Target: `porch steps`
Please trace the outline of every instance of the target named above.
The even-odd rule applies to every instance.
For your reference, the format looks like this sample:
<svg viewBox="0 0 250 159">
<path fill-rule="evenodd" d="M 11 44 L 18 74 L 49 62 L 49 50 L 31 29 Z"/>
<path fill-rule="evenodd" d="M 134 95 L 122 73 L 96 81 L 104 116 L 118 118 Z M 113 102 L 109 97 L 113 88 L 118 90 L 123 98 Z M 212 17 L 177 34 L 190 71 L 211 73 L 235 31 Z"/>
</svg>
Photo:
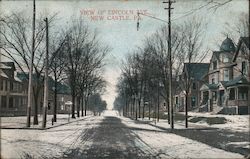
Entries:
<svg viewBox="0 0 250 159">
<path fill-rule="evenodd" d="M 222 106 L 213 106 L 213 112 L 212 110 L 211 114 L 217 114 L 221 112 L 223 108 Z"/>
</svg>

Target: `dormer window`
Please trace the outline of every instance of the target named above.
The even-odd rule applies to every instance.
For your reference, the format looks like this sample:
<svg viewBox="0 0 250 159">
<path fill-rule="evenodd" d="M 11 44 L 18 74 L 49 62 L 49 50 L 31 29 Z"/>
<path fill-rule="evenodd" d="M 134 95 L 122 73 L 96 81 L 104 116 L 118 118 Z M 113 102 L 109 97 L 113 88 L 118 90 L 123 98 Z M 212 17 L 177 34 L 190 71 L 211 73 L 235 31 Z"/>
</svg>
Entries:
<svg viewBox="0 0 250 159">
<path fill-rule="evenodd" d="M 229 58 L 226 56 L 224 56 L 223 62 L 225 63 L 229 62 Z"/>
<path fill-rule="evenodd" d="M 216 70 L 217 68 L 217 61 L 214 61 L 213 64 L 213 70 Z"/>
</svg>

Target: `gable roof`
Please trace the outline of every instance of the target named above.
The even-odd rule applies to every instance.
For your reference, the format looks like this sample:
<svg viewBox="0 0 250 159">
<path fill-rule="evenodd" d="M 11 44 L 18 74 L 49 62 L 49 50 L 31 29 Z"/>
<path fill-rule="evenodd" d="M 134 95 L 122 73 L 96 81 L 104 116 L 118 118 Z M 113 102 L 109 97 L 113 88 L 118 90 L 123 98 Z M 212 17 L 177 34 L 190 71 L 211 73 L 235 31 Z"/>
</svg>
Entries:
<svg viewBox="0 0 250 159">
<path fill-rule="evenodd" d="M 184 63 L 184 70 L 185 68 L 191 78 L 194 78 L 196 80 L 201 80 L 204 75 L 208 73 L 209 67 L 209 63 Z"/>
<path fill-rule="evenodd" d="M 218 88 L 218 84 L 210 84 L 206 83 L 204 84 L 200 87 L 200 91 L 213 90 L 217 89 Z"/>
<path fill-rule="evenodd" d="M 233 61 L 234 63 L 239 53 L 240 49 L 242 45 L 242 43 L 246 43 L 245 44 L 249 50 L 250 48 L 249 37 L 240 37 L 237 47 L 237 49 L 235 53 L 233 59 Z"/>
<path fill-rule="evenodd" d="M 1 66 L 2 69 L 12 69 L 13 68 L 15 72 L 16 70 L 14 62 L 1 62 L 0 66 Z"/>
<path fill-rule="evenodd" d="M 250 50 L 250 48 L 249 37 L 241 37 L 241 39 L 246 45 Z"/>
</svg>

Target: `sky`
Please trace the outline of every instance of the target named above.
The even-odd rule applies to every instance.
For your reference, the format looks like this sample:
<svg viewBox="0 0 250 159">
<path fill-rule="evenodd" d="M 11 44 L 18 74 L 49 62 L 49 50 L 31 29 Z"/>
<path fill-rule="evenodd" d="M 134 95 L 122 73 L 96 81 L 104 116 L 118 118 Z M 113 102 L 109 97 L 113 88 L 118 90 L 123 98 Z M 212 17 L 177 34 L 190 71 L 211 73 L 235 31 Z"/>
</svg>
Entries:
<svg viewBox="0 0 250 159">
<path fill-rule="evenodd" d="M 113 102 L 116 96 L 116 91 L 115 86 L 120 75 L 122 62 L 126 57 L 130 53 L 138 46 L 143 46 L 143 40 L 153 34 L 156 30 L 167 23 L 141 15 L 140 16 L 140 28 L 137 32 L 137 12 L 144 13 L 167 21 L 168 13 L 164 8 L 168 6 L 159 0 L 139 0 L 135 1 L 123 0 L 106 0 L 102 1 L 96 0 L 89 1 L 79 0 L 44 0 L 46 1 L 36 0 L 37 15 L 43 16 L 57 14 L 57 25 L 53 26 L 59 29 L 63 27 L 69 23 L 73 17 L 82 17 L 87 24 L 93 29 L 97 29 L 98 31 L 100 40 L 104 43 L 110 46 L 112 50 L 106 59 L 106 65 L 104 73 L 104 78 L 108 81 L 107 92 L 103 95 L 103 99 L 107 102 L 109 108 L 113 108 Z M 204 49 L 207 48 L 211 50 L 218 50 L 218 42 L 222 42 L 226 37 L 221 33 L 225 30 L 225 26 L 229 24 L 232 25 L 236 22 L 241 15 L 242 12 L 248 13 L 249 7 L 248 0 L 235 0 L 219 8 L 215 11 L 214 9 L 209 9 L 209 6 L 203 7 L 207 2 L 203 0 L 178 0 L 171 6 L 175 9 L 172 10 L 172 25 L 181 25 L 184 21 L 192 19 L 194 16 L 199 17 L 204 20 L 204 23 L 207 23 L 206 33 L 204 36 Z M 32 15 L 32 1 L 18 0 L 16 1 L 0 1 L 0 8 L 1 14 L 8 14 L 14 11 L 24 11 L 28 17 Z M 224 2 L 226 0 L 217 0 L 220 2 Z M 210 57 L 206 58 L 208 62 Z M 200 7 L 202 9 L 195 10 Z M 186 14 L 192 12 L 192 14 Z"/>
</svg>

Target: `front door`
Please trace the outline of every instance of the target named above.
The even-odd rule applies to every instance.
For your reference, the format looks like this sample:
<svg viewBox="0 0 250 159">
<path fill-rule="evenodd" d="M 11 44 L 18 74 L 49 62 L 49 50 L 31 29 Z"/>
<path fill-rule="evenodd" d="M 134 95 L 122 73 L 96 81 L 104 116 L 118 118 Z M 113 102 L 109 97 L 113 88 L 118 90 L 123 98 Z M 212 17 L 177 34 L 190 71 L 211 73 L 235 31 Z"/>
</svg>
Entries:
<svg viewBox="0 0 250 159">
<path fill-rule="evenodd" d="M 219 99 L 219 106 L 223 106 L 224 98 L 224 90 L 220 90 Z"/>
</svg>

